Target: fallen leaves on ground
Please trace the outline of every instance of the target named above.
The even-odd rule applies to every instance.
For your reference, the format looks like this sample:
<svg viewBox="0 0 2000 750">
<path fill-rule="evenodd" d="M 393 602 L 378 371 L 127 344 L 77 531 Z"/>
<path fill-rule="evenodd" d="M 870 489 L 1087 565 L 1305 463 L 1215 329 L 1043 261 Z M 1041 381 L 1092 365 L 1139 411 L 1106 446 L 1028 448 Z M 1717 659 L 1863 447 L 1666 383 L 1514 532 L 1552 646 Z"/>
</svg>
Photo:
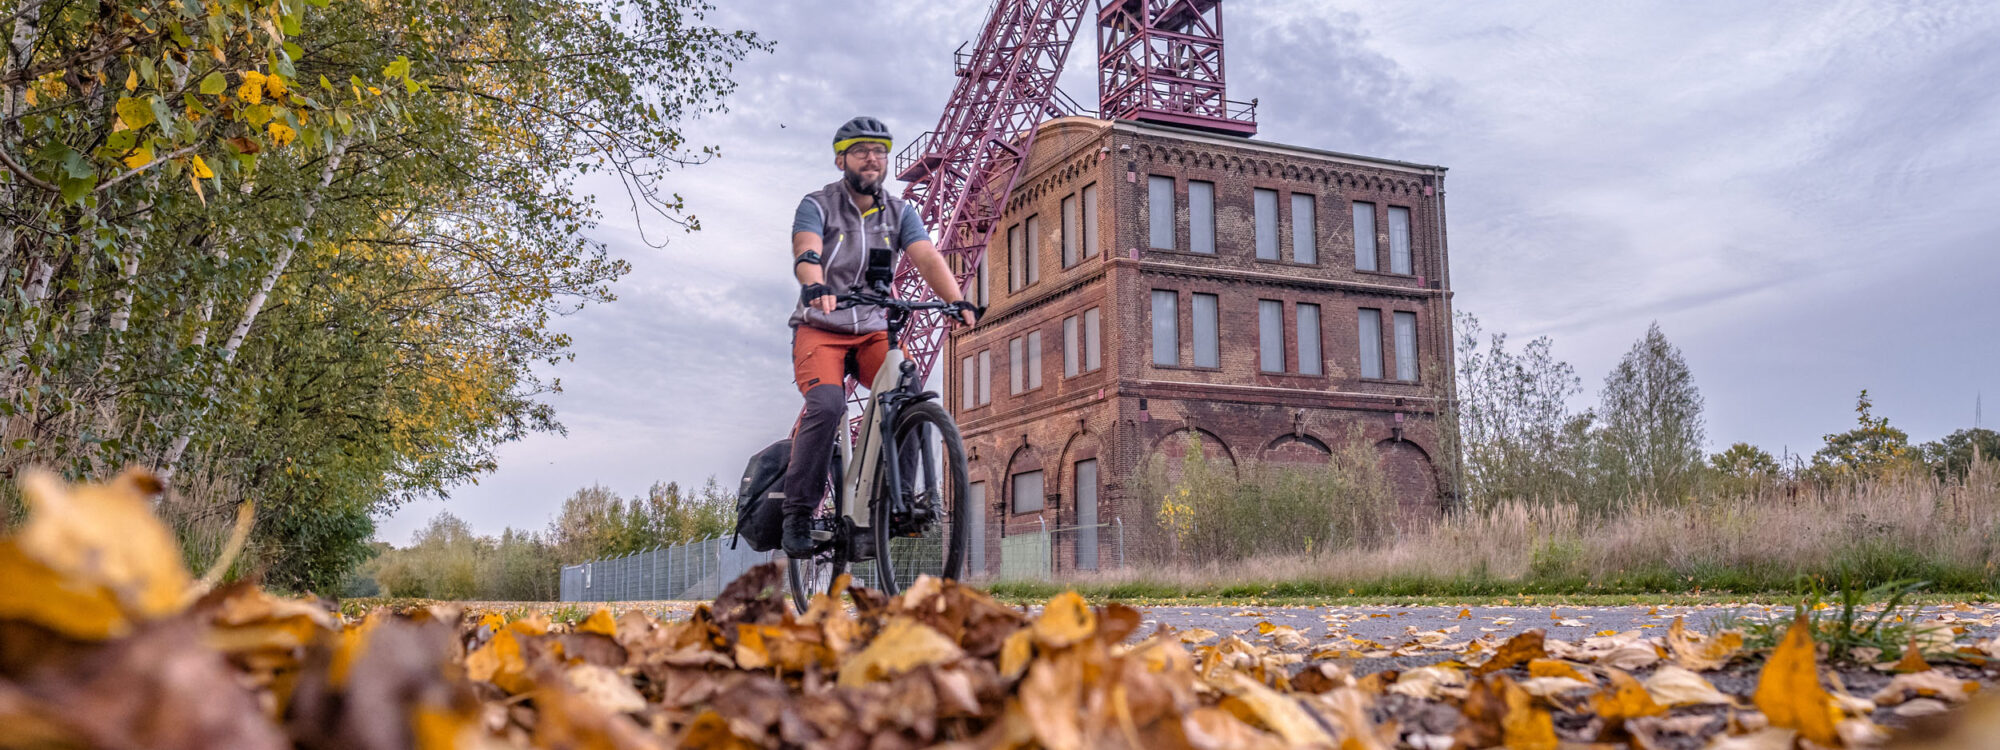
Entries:
<svg viewBox="0 0 2000 750">
<path fill-rule="evenodd" d="M 1605 630 L 1572 644 L 1533 629 L 1507 638 L 1487 628 L 1469 639 L 1456 625 L 1376 642 L 1329 630 L 1319 645 L 1298 628 L 1264 621 L 1230 636 L 1204 629 L 1142 631 L 1139 611 L 1117 604 L 1093 606 L 1075 593 L 1058 594 L 1037 611 L 1002 605 L 968 585 L 922 577 L 896 598 L 842 584 L 843 598 L 820 595 L 801 614 L 788 605 L 777 564 L 754 568 L 682 620 L 601 608 L 575 624 L 554 623 L 546 615 L 464 610 L 451 604 L 344 618 L 323 601 L 274 596 L 242 582 L 213 589 L 188 574 L 147 500 L 159 487 L 141 472 L 102 485 L 67 487 L 47 476 L 26 480 L 27 517 L 0 549 L 0 747 L 277 748 L 768 748 L 1276 748 L 1507 747 L 1769 748 L 1877 746 L 1893 738 L 1874 716 L 1942 724 L 1903 739 L 1973 736 L 2000 723 L 2000 705 L 1978 703 L 1978 685 L 1916 656 L 1863 699 L 1820 670 L 1810 627 L 1796 621 L 1757 676 L 1753 702 L 1723 691 L 1704 674 L 1746 659 L 1741 633 L 1694 634 L 1677 618 L 1661 637 Z M 1359 675 L 1356 660 L 1429 656 L 1432 661 Z"/>
</svg>

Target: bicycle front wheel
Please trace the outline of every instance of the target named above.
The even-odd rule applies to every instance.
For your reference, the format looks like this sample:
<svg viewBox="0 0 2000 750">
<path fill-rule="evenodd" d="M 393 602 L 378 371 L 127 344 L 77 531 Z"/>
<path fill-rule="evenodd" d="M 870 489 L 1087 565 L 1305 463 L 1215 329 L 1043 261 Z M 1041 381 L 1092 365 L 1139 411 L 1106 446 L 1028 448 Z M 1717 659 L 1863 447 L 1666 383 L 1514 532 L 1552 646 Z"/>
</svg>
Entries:
<svg viewBox="0 0 2000 750">
<path fill-rule="evenodd" d="M 954 422 L 939 404 L 926 401 L 902 409 L 893 428 L 896 456 L 885 456 L 879 470 L 882 476 L 871 512 L 871 530 L 876 535 L 878 587 L 892 597 L 921 574 L 953 579 L 964 576 L 970 514 L 980 510 L 968 507 L 968 475 L 963 443 Z M 896 461 L 901 481 L 900 501 L 887 479 L 890 460 Z"/>
</svg>

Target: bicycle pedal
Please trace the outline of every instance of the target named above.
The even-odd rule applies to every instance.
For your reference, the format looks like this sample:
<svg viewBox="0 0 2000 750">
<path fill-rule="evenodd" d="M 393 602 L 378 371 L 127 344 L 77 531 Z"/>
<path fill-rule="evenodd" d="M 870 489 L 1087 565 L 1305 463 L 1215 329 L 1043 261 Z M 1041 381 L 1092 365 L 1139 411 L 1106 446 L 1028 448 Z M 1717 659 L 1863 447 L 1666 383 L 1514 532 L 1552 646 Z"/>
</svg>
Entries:
<svg viewBox="0 0 2000 750">
<path fill-rule="evenodd" d="M 811 538 L 817 542 L 831 541 L 834 537 L 834 533 L 829 530 L 814 530 L 810 532 Z"/>
</svg>

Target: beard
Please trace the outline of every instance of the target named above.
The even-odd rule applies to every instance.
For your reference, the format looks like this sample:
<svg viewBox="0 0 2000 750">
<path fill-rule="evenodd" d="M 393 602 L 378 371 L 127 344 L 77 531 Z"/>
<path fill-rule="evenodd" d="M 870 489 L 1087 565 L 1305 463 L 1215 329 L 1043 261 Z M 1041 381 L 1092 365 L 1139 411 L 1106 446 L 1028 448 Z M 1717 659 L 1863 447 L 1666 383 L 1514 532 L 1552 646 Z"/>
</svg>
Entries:
<svg viewBox="0 0 2000 750">
<path fill-rule="evenodd" d="M 853 170 L 843 170 L 845 183 L 850 190 L 858 194 L 873 194 L 877 192 L 882 183 L 881 177 L 869 178 Z"/>
</svg>

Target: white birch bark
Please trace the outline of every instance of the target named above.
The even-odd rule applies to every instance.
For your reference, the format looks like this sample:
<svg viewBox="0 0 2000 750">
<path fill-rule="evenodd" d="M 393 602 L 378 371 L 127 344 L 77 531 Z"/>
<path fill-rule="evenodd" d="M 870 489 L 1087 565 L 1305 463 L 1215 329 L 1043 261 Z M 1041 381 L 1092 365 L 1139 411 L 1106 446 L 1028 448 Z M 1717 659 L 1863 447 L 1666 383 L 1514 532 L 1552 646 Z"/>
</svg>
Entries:
<svg viewBox="0 0 2000 750">
<path fill-rule="evenodd" d="M 220 352 L 223 365 L 231 364 L 272 290 L 285 271 L 296 250 L 304 241 L 307 229 L 320 204 L 325 188 L 329 186 L 352 140 L 352 136 L 344 136 L 335 143 L 323 167 L 319 180 L 305 200 L 299 222 L 288 231 L 284 246 L 246 305 L 244 311 Z M 170 482 L 177 465 L 191 440 L 197 419 L 185 425 L 160 460 L 157 473 L 163 483 Z M 207 387 L 205 402 L 214 397 L 215 385 Z"/>
</svg>

